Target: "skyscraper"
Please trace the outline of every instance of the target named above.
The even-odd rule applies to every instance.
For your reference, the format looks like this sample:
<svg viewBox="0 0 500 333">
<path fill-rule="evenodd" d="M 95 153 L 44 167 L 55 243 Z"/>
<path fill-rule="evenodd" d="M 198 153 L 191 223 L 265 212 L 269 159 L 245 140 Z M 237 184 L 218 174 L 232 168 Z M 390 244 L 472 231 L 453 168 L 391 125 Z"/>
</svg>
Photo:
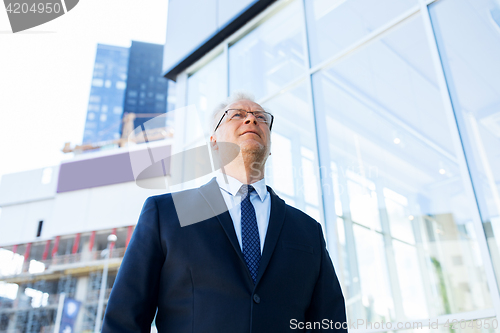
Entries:
<svg viewBox="0 0 500 333">
<path fill-rule="evenodd" d="M 97 50 L 86 122 L 83 140 L 83 144 L 95 143 L 117 139 L 121 136 L 122 120 L 125 113 L 134 113 L 136 117 L 134 124 L 134 128 L 140 125 L 159 114 L 167 112 L 167 98 L 168 82 L 162 75 L 163 45 L 133 41 L 130 48 L 99 44 Z M 154 124 L 148 123 L 152 128 L 165 127 L 165 118 L 161 117 Z"/>
<path fill-rule="evenodd" d="M 87 116 L 84 133 L 83 143 L 93 143 L 116 139 L 120 137 L 121 121 L 123 110 L 123 102 L 126 85 L 129 54 L 128 48 L 102 44 L 98 44 L 97 49 L 91 88 L 89 99 Z"/>
<path fill-rule="evenodd" d="M 124 103 L 124 113 L 135 113 L 136 117 L 134 124 L 134 128 L 141 125 L 155 116 L 143 116 L 146 115 L 165 113 L 167 109 L 166 103 L 167 99 L 168 82 L 162 75 L 162 67 L 163 45 L 133 41 L 130 49 L 128 65 L 128 73 L 125 102 Z M 154 127 L 164 127 L 165 118 L 159 118 L 157 124 L 155 120 Z"/>
</svg>

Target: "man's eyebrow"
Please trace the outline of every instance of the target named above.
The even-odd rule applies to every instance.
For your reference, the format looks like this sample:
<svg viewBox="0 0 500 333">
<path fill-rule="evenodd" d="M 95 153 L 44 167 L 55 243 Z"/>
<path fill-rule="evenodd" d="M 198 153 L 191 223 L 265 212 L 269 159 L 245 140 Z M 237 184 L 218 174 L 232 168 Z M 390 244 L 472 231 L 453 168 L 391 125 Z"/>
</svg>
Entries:
<svg viewBox="0 0 500 333">
<path fill-rule="evenodd" d="M 248 111 L 244 109 L 232 108 L 231 109 L 227 109 L 226 111 L 233 110 L 239 110 L 249 112 L 263 112 L 270 113 L 270 112 L 263 110 L 256 110 Z"/>
</svg>

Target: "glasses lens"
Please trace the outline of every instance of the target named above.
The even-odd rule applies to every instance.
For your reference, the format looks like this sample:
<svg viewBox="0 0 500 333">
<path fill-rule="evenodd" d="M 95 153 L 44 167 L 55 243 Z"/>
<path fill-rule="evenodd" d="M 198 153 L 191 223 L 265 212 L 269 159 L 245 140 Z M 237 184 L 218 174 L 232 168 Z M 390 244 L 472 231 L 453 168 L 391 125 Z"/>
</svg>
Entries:
<svg viewBox="0 0 500 333">
<path fill-rule="evenodd" d="M 269 123 L 271 119 L 271 116 L 268 114 L 264 112 L 256 111 L 257 112 L 253 112 L 254 116 L 256 117 L 257 121 L 267 123 Z"/>
<path fill-rule="evenodd" d="M 237 120 L 246 118 L 247 112 L 243 110 L 233 109 L 232 110 L 228 110 L 228 113 L 229 119 L 233 119 Z"/>
<path fill-rule="evenodd" d="M 236 109 L 229 109 L 227 113 L 229 119 L 232 120 L 242 120 L 246 118 L 248 114 L 248 112 L 244 110 Z M 270 123 L 272 118 L 270 114 L 263 111 L 254 111 L 252 112 L 251 112 L 257 120 L 259 122 L 266 123 Z"/>
</svg>

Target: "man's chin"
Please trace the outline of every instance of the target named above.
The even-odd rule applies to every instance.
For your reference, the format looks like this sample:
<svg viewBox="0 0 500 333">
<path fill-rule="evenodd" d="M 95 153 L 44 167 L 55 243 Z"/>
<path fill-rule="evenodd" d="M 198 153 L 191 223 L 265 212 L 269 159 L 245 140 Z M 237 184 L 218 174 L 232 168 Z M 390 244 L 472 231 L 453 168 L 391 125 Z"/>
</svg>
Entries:
<svg viewBox="0 0 500 333">
<path fill-rule="evenodd" d="M 265 146 L 258 142 L 252 140 L 248 140 L 240 144 L 240 151 L 244 154 L 262 154 L 265 150 Z"/>
</svg>

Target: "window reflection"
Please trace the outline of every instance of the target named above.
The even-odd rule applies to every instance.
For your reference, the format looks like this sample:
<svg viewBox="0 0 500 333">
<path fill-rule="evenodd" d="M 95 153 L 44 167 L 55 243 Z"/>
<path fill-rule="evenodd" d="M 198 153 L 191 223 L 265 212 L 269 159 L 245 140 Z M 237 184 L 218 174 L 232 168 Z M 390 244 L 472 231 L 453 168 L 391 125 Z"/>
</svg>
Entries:
<svg viewBox="0 0 500 333">
<path fill-rule="evenodd" d="M 300 6 L 300 1 L 295 1 L 283 9 L 270 20 L 263 23 L 229 48 L 230 82 L 230 92 L 241 90 L 252 91 L 257 99 L 278 91 L 292 80 L 304 74 L 306 55 L 303 45 L 303 27 L 300 23 L 302 19 Z"/>
<path fill-rule="evenodd" d="M 394 258 L 397 269 L 397 275 L 399 282 L 404 312 L 404 316 L 410 318 L 425 318 L 429 317 L 427 307 L 425 290 L 423 286 L 421 270 L 431 270 L 432 268 L 427 266 L 425 262 L 420 262 L 416 247 L 406 243 L 397 240 L 393 240 L 394 254 Z M 439 299 L 438 295 L 432 295 L 432 298 Z M 432 293 L 433 287 L 428 286 Z M 439 311 L 433 311 L 435 314 Z"/>
<path fill-rule="evenodd" d="M 2 281 L 0 281 L 0 298 L 6 298 L 11 300 L 15 300 L 16 299 L 19 285 L 14 283 L 6 283 Z"/>
<path fill-rule="evenodd" d="M 370 228 L 370 229 L 381 230 L 380 221 L 378 211 L 378 206 L 377 195 L 375 191 L 375 185 L 371 182 L 351 172 L 348 173 L 347 188 L 349 197 L 351 217 L 353 221 L 364 225 Z M 350 179 L 353 178 L 357 178 L 359 182 Z"/>
<path fill-rule="evenodd" d="M 500 2 L 493 0 L 443 0 L 429 6 L 432 21 L 446 78 L 470 170 L 481 214 L 484 229 L 497 278 L 500 280 L 500 108 Z"/>
<path fill-rule="evenodd" d="M 0 276 L 4 276 L 13 275 L 21 273 L 23 266 L 24 260 L 24 256 L 18 254 L 6 249 L 0 249 Z"/>
<path fill-rule="evenodd" d="M 387 322 L 394 318 L 394 306 L 389 285 L 389 281 L 386 276 L 387 266 L 383 238 L 381 234 L 367 229 L 358 225 L 354 225 L 353 229 L 356 242 L 356 248 L 358 255 L 358 262 L 360 275 L 361 287 L 361 297 L 360 301 L 364 310 L 364 314 L 362 317 L 369 321 Z"/>
<path fill-rule="evenodd" d="M 187 118 L 186 128 L 185 126 L 187 142 L 191 142 L 196 141 L 191 146 L 195 146 L 205 143 L 204 133 L 210 135 L 213 129 L 209 129 L 210 117 L 217 104 L 224 100 L 227 95 L 225 76 L 220 74 L 225 72 L 225 62 L 222 53 L 188 78 L 188 85 L 187 104 L 196 106 L 195 112 L 190 112 Z"/>
<path fill-rule="evenodd" d="M 304 190 L 303 188 L 306 203 L 307 203 L 313 206 L 318 206 L 319 203 L 317 181 L 315 177 L 315 157 L 313 151 L 304 147 L 301 148 L 302 162 L 302 173 L 304 176 Z"/>
<path fill-rule="evenodd" d="M 380 0 L 376 1 L 370 0 L 305 0 L 310 53 L 311 53 L 311 62 L 313 66 L 337 53 L 390 21 L 419 3 L 417 0 Z"/>
<path fill-rule="evenodd" d="M 346 296 L 349 317 L 353 320 L 360 318 L 375 321 L 395 321 L 491 308 L 492 303 L 487 284 L 472 225 L 473 199 L 467 196 L 463 187 L 463 179 L 469 175 L 460 172 L 447 120 L 436 81 L 420 15 L 414 15 L 381 39 L 367 45 L 313 76 L 313 84 L 318 126 L 323 126 L 328 138 L 331 171 L 323 180 L 322 189 L 334 188 L 335 210 L 344 222 L 339 228 L 340 264 Z"/>
<path fill-rule="evenodd" d="M 273 149 L 274 155 L 273 160 L 279 161 L 277 165 L 272 169 L 273 173 L 273 182 L 276 190 L 281 192 L 290 197 L 294 197 L 295 194 L 294 183 L 292 153 L 292 149 L 291 140 L 273 131 L 272 136 Z"/>
<path fill-rule="evenodd" d="M 415 218 L 413 216 L 409 215 L 407 205 L 408 207 L 408 199 L 405 197 L 385 187 L 383 191 L 385 199 L 385 206 L 387 213 L 392 236 L 408 243 L 414 244 L 415 240 L 412 228 L 412 222 Z"/>
<path fill-rule="evenodd" d="M 316 153 L 316 140 L 314 130 L 314 119 L 312 115 L 312 109 L 308 101 L 306 84 L 302 83 L 298 86 L 277 96 L 262 105 L 275 116 L 271 137 L 271 154 L 266 165 L 266 182 L 288 203 L 306 212 L 319 221 L 321 220 L 319 202 L 319 190 Z"/>
<path fill-rule="evenodd" d="M 188 77 L 187 84 L 187 108 L 177 109 L 173 118 L 183 119 L 181 123 L 183 129 L 181 138 L 177 137 L 179 145 L 177 151 L 185 151 L 192 148 L 203 146 L 208 149 L 207 143 L 210 136 L 213 132 L 211 116 L 218 103 L 222 102 L 227 96 L 226 64 L 223 53 L 218 55 Z M 183 174 L 184 179 L 192 179 L 169 189 L 173 191 L 201 186 L 209 181 L 215 174 L 209 174 L 202 176 L 198 174 L 190 174 L 190 172 L 196 172 L 196 168 L 181 168 L 178 172 Z"/>
</svg>

